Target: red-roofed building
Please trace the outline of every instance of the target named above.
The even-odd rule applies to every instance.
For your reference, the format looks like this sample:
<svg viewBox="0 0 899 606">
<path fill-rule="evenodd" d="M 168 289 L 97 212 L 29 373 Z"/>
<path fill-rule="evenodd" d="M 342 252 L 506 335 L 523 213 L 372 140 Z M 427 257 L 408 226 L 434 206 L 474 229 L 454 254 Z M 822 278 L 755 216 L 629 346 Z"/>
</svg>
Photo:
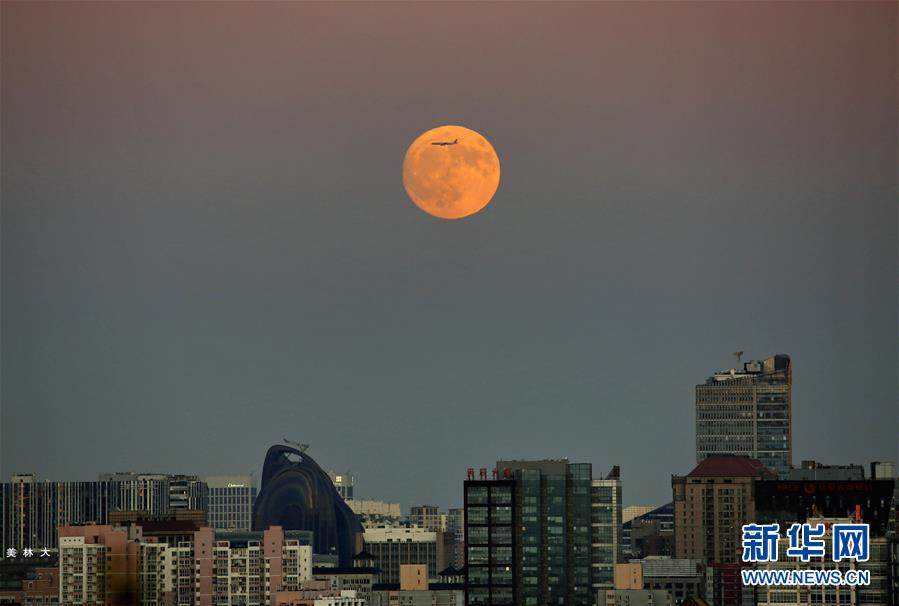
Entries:
<svg viewBox="0 0 899 606">
<path fill-rule="evenodd" d="M 773 479 L 778 476 L 756 459 L 731 455 L 714 455 L 702 460 L 687 476 L 672 476 L 672 483 L 675 517 L 675 558 L 704 559 L 708 564 L 708 571 L 712 581 L 712 595 L 707 596 L 715 606 L 738 606 L 752 603 L 752 589 L 744 593 L 740 577 L 742 525 L 754 521 L 756 512 L 754 484 L 756 480 Z"/>
<path fill-rule="evenodd" d="M 707 477 L 749 477 L 761 479 L 776 479 L 777 475 L 758 460 L 742 456 L 724 455 L 716 455 L 705 459 L 696 466 L 687 476 L 688 478 Z"/>
</svg>

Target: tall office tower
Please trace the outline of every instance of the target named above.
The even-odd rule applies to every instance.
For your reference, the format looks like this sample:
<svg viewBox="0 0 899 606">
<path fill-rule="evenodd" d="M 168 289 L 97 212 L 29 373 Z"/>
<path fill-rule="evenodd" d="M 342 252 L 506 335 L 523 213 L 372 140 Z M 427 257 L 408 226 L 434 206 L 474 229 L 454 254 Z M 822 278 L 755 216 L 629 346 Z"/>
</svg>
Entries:
<svg viewBox="0 0 899 606">
<path fill-rule="evenodd" d="M 438 506 L 426 505 L 411 507 L 409 521 L 413 524 L 422 528 L 437 532 L 438 531 L 442 532 L 447 530 L 447 517 L 445 513 L 440 512 Z"/>
<path fill-rule="evenodd" d="M 622 490 L 619 467 L 615 465 L 605 479 L 592 479 L 591 491 L 592 563 L 592 585 L 594 589 L 613 589 L 615 565 L 621 561 L 622 555 L 621 533 L 622 529 Z"/>
<path fill-rule="evenodd" d="M 675 558 L 703 559 L 708 565 L 708 574 L 712 576 L 712 595 L 705 596 L 716 606 L 738 606 L 752 603 L 751 588 L 744 588 L 740 577 L 742 525 L 756 521 L 756 508 L 754 482 L 773 479 L 777 476 L 756 459 L 729 455 L 716 455 L 703 459 L 687 476 L 672 476 L 672 484 L 675 513 Z"/>
<path fill-rule="evenodd" d="M 792 370 L 790 356 L 777 355 L 761 361 L 754 360 L 743 364 L 742 368 L 717 372 L 704 383 L 696 386 L 696 436 L 697 462 L 715 454 L 733 454 L 757 459 L 770 469 L 784 474 L 792 466 Z"/>
<path fill-rule="evenodd" d="M 521 529 L 523 503 L 517 492 L 518 484 L 509 469 L 502 479 L 487 480 L 486 468 L 482 468 L 479 479 L 474 479 L 473 470 L 469 469 L 468 478 L 464 484 L 464 511 L 466 556 L 465 579 L 465 605 L 504 605 L 521 604 L 521 574 L 527 572 L 529 580 L 537 579 L 538 570 L 537 565 L 533 562 L 534 556 L 539 560 L 539 535 L 528 537 L 527 544 L 528 564 L 521 564 L 525 551 L 519 542 L 523 538 L 517 530 Z M 536 499 L 529 498 L 527 503 L 528 519 L 533 521 L 537 519 Z"/>
<path fill-rule="evenodd" d="M 208 521 L 213 528 L 221 530 L 251 530 L 253 505 L 256 497 L 256 489 L 255 480 L 252 475 L 227 475 L 225 476 L 210 476 L 205 480 L 208 487 Z"/>
<path fill-rule="evenodd" d="M 334 485 L 339 495 L 346 501 L 354 499 L 353 489 L 354 479 L 349 471 L 343 473 L 330 470 L 327 473 Z"/>
<path fill-rule="evenodd" d="M 499 604 L 592 606 L 594 600 L 591 584 L 591 497 L 592 465 L 574 464 L 564 459 L 537 461 L 498 461 L 492 481 L 487 479 L 486 469 L 481 469 L 480 479 L 475 479 L 471 469 L 465 482 L 466 568 L 466 599 L 468 604 Z"/>
</svg>

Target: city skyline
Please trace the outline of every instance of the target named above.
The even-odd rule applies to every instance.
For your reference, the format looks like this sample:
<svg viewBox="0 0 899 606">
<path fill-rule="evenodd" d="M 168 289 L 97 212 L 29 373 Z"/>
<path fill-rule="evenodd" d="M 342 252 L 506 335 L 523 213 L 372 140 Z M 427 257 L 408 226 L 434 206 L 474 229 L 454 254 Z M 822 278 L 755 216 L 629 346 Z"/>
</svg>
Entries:
<svg viewBox="0 0 899 606">
<path fill-rule="evenodd" d="M 465 470 L 497 461 L 569 457 L 603 471 L 619 464 L 624 504 L 668 503 L 671 477 L 695 466 L 695 385 L 734 364 L 731 352 L 744 349 L 747 359 L 789 354 L 793 362 L 793 464 L 809 458 L 832 464 L 897 461 L 896 46 L 895 3 L 587 3 L 583 4 L 57 3 L 3 2 L 2 10 L 2 289 L 0 293 L 0 477 L 32 472 L 42 479 L 81 480 L 118 469 L 208 475 L 261 472 L 265 450 L 284 438 L 306 443 L 324 468 L 353 470 L 357 498 L 459 506 Z M 465 124 L 488 138 L 502 162 L 502 181 L 489 206 L 463 221 L 439 221 L 416 209 L 402 187 L 402 158 L 415 136 L 440 124 Z"/>
</svg>

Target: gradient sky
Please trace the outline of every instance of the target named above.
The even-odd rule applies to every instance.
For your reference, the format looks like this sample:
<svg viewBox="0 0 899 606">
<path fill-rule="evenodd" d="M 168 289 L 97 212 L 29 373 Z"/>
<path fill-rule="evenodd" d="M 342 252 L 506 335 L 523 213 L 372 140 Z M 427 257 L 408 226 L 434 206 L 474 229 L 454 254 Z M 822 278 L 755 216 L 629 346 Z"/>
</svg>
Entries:
<svg viewBox="0 0 899 606">
<path fill-rule="evenodd" d="M 320 465 L 354 472 L 358 497 L 458 505 L 466 467 L 491 467 L 496 459 L 562 457 L 593 463 L 595 477 L 621 464 L 626 504 L 670 501 L 670 475 L 689 472 L 695 462 L 694 386 L 745 349 L 747 358 L 789 353 L 794 361 L 794 458 L 839 463 L 897 460 L 897 6 L 894 2 L 743 3 L 32 3 L 2 2 L 2 391 L 0 475 L 29 471 L 50 479 L 94 479 L 99 472 L 126 470 L 208 474 L 260 472 L 266 448 L 284 437 L 307 443 Z M 440 221 L 417 210 L 402 190 L 401 165 L 408 143 L 428 128 L 447 123 L 472 127 L 493 142 L 504 174 L 494 201 L 479 214 L 462 221 Z"/>
</svg>

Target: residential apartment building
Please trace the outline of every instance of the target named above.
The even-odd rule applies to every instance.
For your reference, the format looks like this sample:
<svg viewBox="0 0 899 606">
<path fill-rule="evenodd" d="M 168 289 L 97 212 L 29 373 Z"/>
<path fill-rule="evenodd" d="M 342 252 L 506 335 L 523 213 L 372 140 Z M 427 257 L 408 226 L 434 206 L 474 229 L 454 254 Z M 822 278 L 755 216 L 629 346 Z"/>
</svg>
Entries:
<svg viewBox="0 0 899 606">
<path fill-rule="evenodd" d="M 213 606 L 217 604 L 275 605 L 277 595 L 288 596 L 304 591 L 306 582 L 311 579 L 312 563 L 311 533 L 303 531 L 284 531 L 278 526 L 259 532 L 217 532 L 208 526 L 192 532 L 187 540 L 165 542 L 156 537 L 144 537 L 140 524 L 124 527 L 90 524 L 60 527 L 60 604 L 81 603 L 99 605 L 132 604 L 139 603 L 143 606 Z"/>
<path fill-rule="evenodd" d="M 712 595 L 707 596 L 715 606 L 746 606 L 752 602 L 751 588 L 743 588 L 740 570 L 743 566 L 740 556 L 742 525 L 756 521 L 756 510 L 754 482 L 765 479 L 773 479 L 777 475 L 755 459 L 729 455 L 716 455 L 703 459 L 687 476 L 672 476 L 675 516 L 675 556 L 680 559 L 703 560 L 708 563 L 708 572 L 712 580 Z"/>
</svg>

